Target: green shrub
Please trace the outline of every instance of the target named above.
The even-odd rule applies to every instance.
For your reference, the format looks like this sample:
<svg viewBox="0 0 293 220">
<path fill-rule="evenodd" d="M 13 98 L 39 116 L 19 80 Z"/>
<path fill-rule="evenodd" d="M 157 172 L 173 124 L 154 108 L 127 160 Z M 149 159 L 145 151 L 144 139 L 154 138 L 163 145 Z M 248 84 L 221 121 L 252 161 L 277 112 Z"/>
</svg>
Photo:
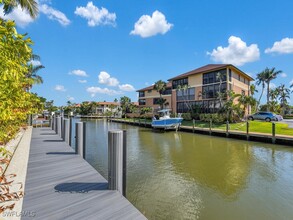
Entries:
<svg viewBox="0 0 293 220">
<path fill-rule="evenodd" d="M 213 121 L 211 122 L 218 123 L 222 123 L 226 121 L 226 119 L 225 115 L 221 114 L 216 114 L 216 113 L 214 114 L 201 114 L 199 115 L 200 121 L 209 122 L 211 120 Z"/>
<path fill-rule="evenodd" d="M 189 113 L 182 113 L 181 117 L 185 120 L 188 121 L 192 120 L 191 114 Z"/>
</svg>

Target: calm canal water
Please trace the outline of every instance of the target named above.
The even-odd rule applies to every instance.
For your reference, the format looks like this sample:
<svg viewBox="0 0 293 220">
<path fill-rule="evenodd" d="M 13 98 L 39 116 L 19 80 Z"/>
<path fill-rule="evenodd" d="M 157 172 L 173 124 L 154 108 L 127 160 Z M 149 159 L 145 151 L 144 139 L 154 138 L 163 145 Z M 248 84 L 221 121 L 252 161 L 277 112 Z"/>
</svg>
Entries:
<svg viewBox="0 0 293 220">
<path fill-rule="evenodd" d="M 150 129 L 115 123 L 109 123 L 103 120 L 87 120 L 87 145 L 86 160 L 107 179 L 107 131 L 111 129 L 126 129 L 128 137 L 128 151 L 127 198 L 149 219 L 205 219 L 209 220 L 218 219 L 293 219 L 293 148 L 268 144 L 242 141 L 196 134 L 179 132 L 157 132 Z"/>
</svg>

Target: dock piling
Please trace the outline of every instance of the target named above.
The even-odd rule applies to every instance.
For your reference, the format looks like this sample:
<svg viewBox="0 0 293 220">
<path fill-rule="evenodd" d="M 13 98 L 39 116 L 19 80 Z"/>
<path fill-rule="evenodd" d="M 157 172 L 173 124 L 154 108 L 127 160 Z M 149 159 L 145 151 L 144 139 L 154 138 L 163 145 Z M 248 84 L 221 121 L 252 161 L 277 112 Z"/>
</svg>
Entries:
<svg viewBox="0 0 293 220">
<path fill-rule="evenodd" d="M 62 126 L 61 121 L 61 117 L 57 117 L 57 133 L 61 138 L 61 131 L 62 127 L 60 126 Z"/>
<path fill-rule="evenodd" d="M 229 137 L 229 121 L 227 119 L 226 124 L 226 137 Z"/>
<path fill-rule="evenodd" d="M 63 140 L 67 143 L 69 144 L 69 133 L 70 129 L 69 131 L 70 127 L 70 123 L 69 119 L 64 119 L 64 129 L 63 136 L 64 134 L 63 138 L 64 136 Z"/>
<path fill-rule="evenodd" d="M 246 132 L 247 140 L 249 140 L 249 121 L 246 121 Z"/>
<path fill-rule="evenodd" d="M 70 115 L 69 122 L 69 143 L 68 141 L 69 146 L 72 146 L 72 118 Z"/>
<path fill-rule="evenodd" d="M 86 133 L 86 123 L 84 122 L 77 122 L 76 125 L 75 134 L 76 132 L 76 145 L 75 143 L 76 149 L 76 153 L 78 154 L 85 159 L 85 155 L 86 137 L 85 139 Z"/>
<path fill-rule="evenodd" d="M 124 166 L 123 157 L 124 159 L 123 150 L 124 146 L 126 146 L 126 141 L 124 145 L 123 135 L 124 137 L 124 132 L 121 130 L 110 130 L 108 133 L 108 182 L 108 186 L 110 190 L 116 190 L 122 194 L 123 194 L 124 189 L 125 189 L 123 185 L 123 177 L 124 169 L 123 171 Z"/>
<path fill-rule="evenodd" d="M 276 140 L 276 136 L 275 138 L 276 134 L 276 127 L 275 129 L 276 125 L 273 121 L 272 126 L 272 143 L 275 144 Z"/>
</svg>

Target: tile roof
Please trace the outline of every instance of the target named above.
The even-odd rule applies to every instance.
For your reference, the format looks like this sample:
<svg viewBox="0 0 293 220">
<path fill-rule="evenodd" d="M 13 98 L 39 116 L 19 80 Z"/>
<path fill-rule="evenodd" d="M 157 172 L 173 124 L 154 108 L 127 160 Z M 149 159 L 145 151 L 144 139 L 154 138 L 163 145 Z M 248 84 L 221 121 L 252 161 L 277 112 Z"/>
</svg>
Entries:
<svg viewBox="0 0 293 220">
<path fill-rule="evenodd" d="M 136 92 L 145 91 L 149 90 L 154 89 L 154 85 L 153 85 L 146 87 L 136 91 Z M 167 82 L 167 88 L 171 88 L 172 87 L 172 83 L 171 82 Z"/>
<path fill-rule="evenodd" d="M 253 80 L 253 78 L 248 75 L 237 68 L 231 64 L 210 64 L 206 65 L 191 71 L 185 73 L 172 78 L 168 79 L 168 81 L 179 79 L 187 77 L 191 75 L 207 72 L 224 68 L 231 67 L 235 68 L 236 69 L 246 76 L 251 80 Z"/>
</svg>

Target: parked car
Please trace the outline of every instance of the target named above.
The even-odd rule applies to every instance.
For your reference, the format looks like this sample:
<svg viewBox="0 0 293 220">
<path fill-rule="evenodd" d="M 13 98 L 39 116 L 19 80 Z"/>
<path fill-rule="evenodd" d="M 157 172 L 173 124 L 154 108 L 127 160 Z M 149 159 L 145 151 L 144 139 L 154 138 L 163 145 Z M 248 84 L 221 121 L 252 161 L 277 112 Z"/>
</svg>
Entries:
<svg viewBox="0 0 293 220">
<path fill-rule="evenodd" d="M 276 121 L 282 121 L 283 119 L 282 115 L 280 115 L 276 114 L 275 117 L 276 117 Z"/>
<path fill-rule="evenodd" d="M 278 119 L 274 113 L 270 112 L 256 112 L 256 113 L 249 116 L 248 119 L 249 120 L 264 120 L 268 122 L 273 121 L 278 121 Z"/>
</svg>

